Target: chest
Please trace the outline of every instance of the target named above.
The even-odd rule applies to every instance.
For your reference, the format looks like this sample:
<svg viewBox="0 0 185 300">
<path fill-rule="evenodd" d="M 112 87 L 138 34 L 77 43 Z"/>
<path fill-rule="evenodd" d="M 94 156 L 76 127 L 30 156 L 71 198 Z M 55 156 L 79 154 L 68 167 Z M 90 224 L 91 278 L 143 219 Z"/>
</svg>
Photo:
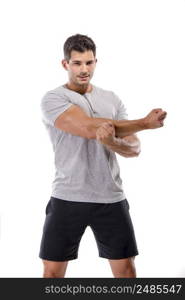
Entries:
<svg viewBox="0 0 185 300">
<path fill-rule="evenodd" d="M 90 94 L 86 94 L 84 95 L 79 95 L 78 97 L 72 98 L 70 99 L 72 103 L 77 105 L 81 107 L 88 115 L 88 116 L 96 118 L 102 118 L 115 119 L 116 114 L 116 110 L 115 106 L 112 102 L 108 97 L 103 97 L 91 96 Z"/>
</svg>

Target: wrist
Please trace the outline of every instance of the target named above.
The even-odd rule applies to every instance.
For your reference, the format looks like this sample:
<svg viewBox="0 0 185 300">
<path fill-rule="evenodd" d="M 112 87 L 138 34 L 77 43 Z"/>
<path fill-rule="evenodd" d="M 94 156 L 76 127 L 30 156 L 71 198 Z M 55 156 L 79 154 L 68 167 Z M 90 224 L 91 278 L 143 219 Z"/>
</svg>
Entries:
<svg viewBox="0 0 185 300">
<path fill-rule="evenodd" d="M 140 125 L 142 130 L 149 129 L 149 125 L 147 120 L 145 116 L 144 118 L 142 118 L 138 120 L 139 124 Z"/>
</svg>

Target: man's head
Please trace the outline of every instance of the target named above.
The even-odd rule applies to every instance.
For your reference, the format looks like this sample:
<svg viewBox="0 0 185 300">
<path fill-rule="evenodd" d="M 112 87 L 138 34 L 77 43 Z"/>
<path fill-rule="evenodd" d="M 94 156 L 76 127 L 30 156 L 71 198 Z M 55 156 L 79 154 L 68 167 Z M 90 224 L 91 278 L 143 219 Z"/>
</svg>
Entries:
<svg viewBox="0 0 185 300">
<path fill-rule="evenodd" d="M 62 64 L 64 68 L 68 71 L 69 81 L 72 84 L 76 86 L 83 87 L 88 86 L 90 80 L 93 76 L 93 75 L 97 60 L 96 57 L 96 46 L 93 41 L 92 39 L 87 36 L 79 34 L 78 34 L 71 36 L 65 41 L 63 49 L 64 51 L 64 59 L 62 60 Z"/>
</svg>

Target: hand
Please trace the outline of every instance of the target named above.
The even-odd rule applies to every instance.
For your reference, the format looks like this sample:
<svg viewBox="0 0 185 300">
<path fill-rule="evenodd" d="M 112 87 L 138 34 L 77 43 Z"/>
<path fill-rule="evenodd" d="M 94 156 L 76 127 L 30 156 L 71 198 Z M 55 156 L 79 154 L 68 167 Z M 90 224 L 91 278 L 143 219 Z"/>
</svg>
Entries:
<svg viewBox="0 0 185 300">
<path fill-rule="evenodd" d="M 115 129 L 112 123 L 110 122 L 104 122 L 106 123 L 102 123 L 101 126 L 97 129 L 96 134 L 96 139 L 102 143 L 106 145 L 110 145 L 114 143 L 115 133 Z"/>
<path fill-rule="evenodd" d="M 144 122 L 146 126 L 147 129 L 153 129 L 161 127 L 164 125 L 163 122 L 166 117 L 167 113 L 168 112 L 163 111 L 162 109 L 158 108 L 159 109 L 154 109 L 144 118 Z"/>
</svg>

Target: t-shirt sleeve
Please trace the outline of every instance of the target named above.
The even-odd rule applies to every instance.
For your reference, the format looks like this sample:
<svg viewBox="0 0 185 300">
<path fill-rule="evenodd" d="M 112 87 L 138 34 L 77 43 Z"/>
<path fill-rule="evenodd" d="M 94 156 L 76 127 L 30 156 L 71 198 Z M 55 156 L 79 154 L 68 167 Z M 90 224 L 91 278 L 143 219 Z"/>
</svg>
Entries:
<svg viewBox="0 0 185 300">
<path fill-rule="evenodd" d="M 73 104 L 66 96 L 62 95 L 63 96 L 56 94 L 58 93 L 48 91 L 41 100 L 41 110 L 44 121 L 49 124 L 53 126 L 54 126 L 54 123 L 58 116 L 68 109 Z"/>
<path fill-rule="evenodd" d="M 118 103 L 117 107 L 116 116 L 116 120 L 122 120 L 126 119 L 127 121 L 128 117 L 128 114 L 125 106 L 122 101 L 118 96 L 114 94 L 117 99 L 117 103 Z"/>
</svg>

